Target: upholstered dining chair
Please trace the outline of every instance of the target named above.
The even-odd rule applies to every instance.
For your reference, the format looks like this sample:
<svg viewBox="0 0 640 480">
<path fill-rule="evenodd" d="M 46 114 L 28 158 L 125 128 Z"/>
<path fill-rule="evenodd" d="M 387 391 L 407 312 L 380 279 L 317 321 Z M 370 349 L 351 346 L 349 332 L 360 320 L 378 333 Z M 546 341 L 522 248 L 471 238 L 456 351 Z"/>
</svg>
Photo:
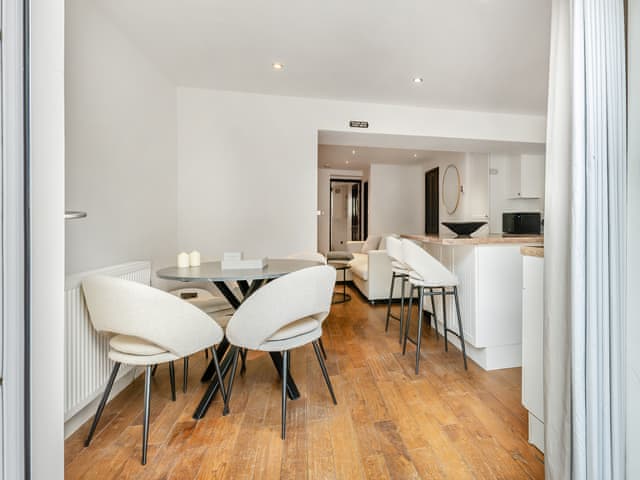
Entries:
<svg viewBox="0 0 640 480">
<path fill-rule="evenodd" d="M 104 409 L 121 364 L 145 367 L 143 434 L 141 464 L 146 464 L 148 443 L 151 388 L 151 370 L 154 365 L 174 361 L 210 347 L 222 341 L 223 331 L 208 315 L 196 307 L 166 292 L 135 282 L 109 276 L 94 276 L 83 280 L 82 286 L 91 321 L 96 331 L 111 333 L 109 357 L 115 363 L 84 446 L 89 446 Z M 226 398 L 218 361 L 213 350 L 214 360 L 223 398 Z"/>
<path fill-rule="evenodd" d="M 409 268 L 409 282 L 411 286 L 411 294 L 409 300 L 409 310 L 406 321 L 403 346 L 403 355 L 406 351 L 407 340 L 416 345 L 415 374 L 419 374 L 419 368 L 422 326 L 424 313 L 424 297 L 429 296 L 432 301 L 432 308 L 435 316 L 435 306 L 433 300 L 434 295 L 442 295 L 443 331 L 445 351 L 448 351 L 448 333 L 452 333 L 460 339 L 464 366 L 467 370 L 467 358 L 458 292 L 458 286 L 459 282 L 457 276 L 420 246 L 409 240 L 403 238 L 402 243 L 403 258 L 404 262 Z M 419 291 L 419 310 L 417 336 L 415 340 L 409 339 L 409 327 L 411 319 L 411 309 L 414 288 Z M 453 296 L 457 315 L 458 331 L 453 330 L 448 327 L 446 301 L 448 295 Z"/>
<path fill-rule="evenodd" d="M 322 253 L 318 252 L 301 252 L 289 255 L 287 258 L 294 259 L 313 261 L 324 264 L 327 264 L 327 258 Z M 327 355 L 322 338 L 319 338 L 318 341 L 321 351 L 325 359 L 327 359 Z"/>
<path fill-rule="evenodd" d="M 307 268 L 285 275 L 265 285 L 242 303 L 227 325 L 226 336 L 232 346 L 233 360 L 225 404 L 224 412 L 228 414 L 230 396 L 237 365 L 238 355 L 241 348 L 261 351 L 282 353 L 281 377 L 282 383 L 282 407 L 281 436 L 284 440 L 286 434 L 287 380 L 289 351 L 311 343 L 333 402 L 337 404 L 335 396 L 318 343 L 322 333 L 322 325 L 329 313 L 337 271 L 330 266 L 322 265 Z"/>
<path fill-rule="evenodd" d="M 223 297 L 218 295 L 214 295 L 210 290 L 200 283 L 196 283 L 193 287 L 185 287 L 171 290 L 170 293 L 188 302 L 197 307 L 209 315 L 224 330 L 233 310 L 228 301 Z M 183 358 L 183 392 L 186 393 L 188 384 L 189 356 Z M 170 365 L 170 376 L 174 379 L 173 368 L 173 361 Z M 208 360 L 208 353 L 210 349 L 204 349 L 205 357 Z M 172 383 L 172 395 L 175 390 L 175 386 Z M 155 365 L 151 374 L 155 374 L 156 366 Z"/>
</svg>

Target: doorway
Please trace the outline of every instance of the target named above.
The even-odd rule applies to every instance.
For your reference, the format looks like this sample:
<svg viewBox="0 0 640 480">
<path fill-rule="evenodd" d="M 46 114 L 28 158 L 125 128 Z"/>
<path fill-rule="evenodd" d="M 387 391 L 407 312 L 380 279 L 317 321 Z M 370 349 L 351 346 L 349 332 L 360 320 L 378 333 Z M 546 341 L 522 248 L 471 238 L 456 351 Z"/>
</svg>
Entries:
<svg viewBox="0 0 640 480">
<path fill-rule="evenodd" d="M 335 251 L 339 251 L 346 250 L 347 242 L 361 239 L 361 181 L 341 179 L 337 180 L 332 179 L 330 182 L 330 217 L 329 240 L 330 250 Z"/>
<path fill-rule="evenodd" d="M 439 234 L 439 168 L 435 168 L 425 173 L 425 234 Z"/>
</svg>

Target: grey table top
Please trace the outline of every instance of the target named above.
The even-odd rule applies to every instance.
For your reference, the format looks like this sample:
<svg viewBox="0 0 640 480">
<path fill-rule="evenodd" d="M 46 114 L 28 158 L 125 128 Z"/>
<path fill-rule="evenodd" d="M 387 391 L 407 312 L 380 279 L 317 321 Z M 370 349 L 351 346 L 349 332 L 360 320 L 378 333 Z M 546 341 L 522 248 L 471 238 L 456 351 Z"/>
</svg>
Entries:
<svg viewBox="0 0 640 480">
<path fill-rule="evenodd" d="M 262 269 L 232 269 L 222 270 L 220 261 L 202 263 L 199 267 L 169 267 L 157 271 L 156 274 L 159 278 L 171 280 L 183 281 L 187 282 L 192 281 L 209 281 L 213 282 L 224 281 L 255 280 L 276 278 L 292 272 L 317 265 L 321 265 L 321 263 L 313 261 L 293 259 L 273 259 L 269 258 L 266 266 Z"/>
</svg>

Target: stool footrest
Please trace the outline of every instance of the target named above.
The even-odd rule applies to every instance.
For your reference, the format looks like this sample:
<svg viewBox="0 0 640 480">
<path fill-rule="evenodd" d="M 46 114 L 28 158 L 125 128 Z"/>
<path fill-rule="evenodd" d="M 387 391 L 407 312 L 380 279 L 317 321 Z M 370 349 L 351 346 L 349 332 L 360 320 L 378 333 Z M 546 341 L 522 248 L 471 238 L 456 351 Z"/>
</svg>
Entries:
<svg viewBox="0 0 640 480">
<path fill-rule="evenodd" d="M 391 312 L 389 316 L 394 319 L 399 321 L 401 320 L 400 317 L 397 316 L 392 313 Z"/>
</svg>

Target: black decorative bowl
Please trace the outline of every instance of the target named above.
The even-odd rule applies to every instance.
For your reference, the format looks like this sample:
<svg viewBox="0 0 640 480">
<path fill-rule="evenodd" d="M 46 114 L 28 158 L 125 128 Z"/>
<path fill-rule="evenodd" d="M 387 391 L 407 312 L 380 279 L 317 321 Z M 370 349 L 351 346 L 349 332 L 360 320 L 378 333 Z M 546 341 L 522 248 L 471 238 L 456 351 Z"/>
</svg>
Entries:
<svg viewBox="0 0 640 480">
<path fill-rule="evenodd" d="M 482 226 L 487 224 L 487 221 L 481 222 L 443 222 L 441 223 L 459 236 L 464 237 L 468 237 Z"/>
</svg>

